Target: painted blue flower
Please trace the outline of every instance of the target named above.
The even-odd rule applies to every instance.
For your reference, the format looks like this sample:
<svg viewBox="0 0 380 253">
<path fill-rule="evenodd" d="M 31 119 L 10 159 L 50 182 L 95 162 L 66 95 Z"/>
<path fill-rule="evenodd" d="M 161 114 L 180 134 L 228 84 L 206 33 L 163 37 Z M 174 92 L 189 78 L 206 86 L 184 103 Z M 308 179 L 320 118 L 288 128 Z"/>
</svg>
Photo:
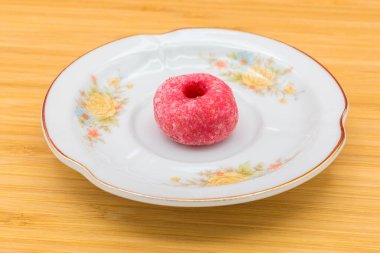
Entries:
<svg viewBox="0 0 380 253">
<path fill-rule="evenodd" d="M 236 60 L 242 65 L 248 65 L 248 66 L 252 65 L 254 61 L 254 57 L 252 53 L 247 51 L 241 51 L 237 53 L 237 58 Z"/>
<path fill-rule="evenodd" d="M 85 124 L 89 124 L 89 123 L 94 121 L 94 119 L 92 115 L 86 110 L 82 107 L 81 106 L 77 106 L 75 112 L 75 113 L 80 121 L 81 119 Z"/>
</svg>

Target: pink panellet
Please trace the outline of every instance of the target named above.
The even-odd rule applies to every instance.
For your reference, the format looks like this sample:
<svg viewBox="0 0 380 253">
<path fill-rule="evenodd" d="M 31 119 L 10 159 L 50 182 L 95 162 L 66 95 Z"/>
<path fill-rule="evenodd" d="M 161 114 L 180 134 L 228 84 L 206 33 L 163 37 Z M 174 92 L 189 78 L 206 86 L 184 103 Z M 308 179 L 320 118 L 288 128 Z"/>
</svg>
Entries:
<svg viewBox="0 0 380 253">
<path fill-rule="evenodd" d="M 154 99 L 154 111 L 155 119 L 162 131 L 173 140 L 179 143 L 187 145 L 208 145 L 222 141 L 230 135 L 236 126 L 238 119 L 238 109 L 231 89 L 225 82 L 209 74 L 199 73 L 172 77 L 165 81 L 157 90 Z"/>
</svg>

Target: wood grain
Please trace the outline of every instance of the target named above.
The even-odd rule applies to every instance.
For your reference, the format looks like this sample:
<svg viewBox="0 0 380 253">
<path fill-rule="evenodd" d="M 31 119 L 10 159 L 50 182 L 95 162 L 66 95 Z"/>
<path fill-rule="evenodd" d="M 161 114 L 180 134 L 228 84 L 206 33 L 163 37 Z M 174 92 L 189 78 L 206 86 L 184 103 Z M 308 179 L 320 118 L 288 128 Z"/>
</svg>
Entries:
<svg viewBox="0 0 380 253">
<path fill-rule="evenodd" d="M 217 0 L 187 1 L 136 1 L 116 0 L 106 1 L 0 0 L 0 229 L 0 252 L 10 253 L 113 252 L 353 252 L 380 252 L 380 8 L 380 1 L 267 1 L 221 1 Z M 233 206 L 196 209 L 188 209 L 154 206 L 126 200 L 109 194 L 95 187 L 76 172 L 60 163 L 49 150 L 42 136 L 40 124 L 40 111 L 44 96 L 51 82 L 62 69 L 84 52 L 105 43 L 131 34 L 164 32 L 181 27 L 217 27 L 241 30 L 265 35 L 291 44 L 309 53 L 327 67 L 341 83 L 348 95 L 350 110 L 346 125 L 348 137 L 346 147 L 334 163 L 324 172 L 312 180 L 290 191 L 265 200 Z"/>
</svg>

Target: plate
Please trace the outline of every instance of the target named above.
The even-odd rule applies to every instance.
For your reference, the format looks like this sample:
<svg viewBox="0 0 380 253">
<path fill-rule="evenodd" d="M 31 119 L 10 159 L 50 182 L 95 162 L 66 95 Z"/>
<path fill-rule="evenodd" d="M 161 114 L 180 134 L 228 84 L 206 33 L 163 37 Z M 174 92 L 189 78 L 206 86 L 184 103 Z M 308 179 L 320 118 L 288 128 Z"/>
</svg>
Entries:
<svg viewBox="0 0 380 253">
<path fill-rule="evenodd" d="M 312 178 L 328 166 L 336 157 L 344 145 L 345 139 L 344 123 L 348 107 L 347 99 L 341 87 L 332 75 L 320 64 L 304 53 L 286 44 L 264 37 L 248 33 L 228 30 L 227 29 L 184 29 L 158 35 L 137 35 L 111 42 L 84 55 L 67 67 L 55 80 L 47 93 L 42 110 L 42 122 L 45 138 L 52 151 L 63 163 L 76 170 L 101 189 L 125 198 L 155 204 L 177 206 L 211 206 L 235 204 L 264 198 L 290 189 Z M 196 72 L 209 73 L 223 79 L 232 89 L 239 108 L 239 121 L 234 132 L 227 140 L 215 145 L 199 147 L 186 146 L 172 142 L 159 129 L 154 120 L 152 98 L 158 86 L 169 77 Z"/>
</svg>

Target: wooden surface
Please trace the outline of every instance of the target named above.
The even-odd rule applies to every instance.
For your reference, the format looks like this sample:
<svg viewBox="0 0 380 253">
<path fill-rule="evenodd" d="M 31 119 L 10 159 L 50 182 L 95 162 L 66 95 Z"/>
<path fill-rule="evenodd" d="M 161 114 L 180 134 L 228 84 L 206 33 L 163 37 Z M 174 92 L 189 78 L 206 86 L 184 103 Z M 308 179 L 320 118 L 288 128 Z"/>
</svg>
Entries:
<svg viewBox="0 0 380 253">
<path fill-rule="evenodd" d="M 1 253 L 39 252 L 245 252 L 380 252 L 380 72 L 380 1 L 288 1 L 286 5 L 281 1 L 178 1 L 116 1 L 55 1 L 51 0 L 9 1 L 0 0 L 0 249 Z M 156 206 L 134 202 L 111 195 L 95 187 L 82 176 L 59 162 L 49 150 L 42 136 L 40 124 L 40 111 L 44 96 L 50 84 L 63 68 L 85 52 L 109 41 L 133 34 L 166 32 L 181 27 L 217 27 L 235 29 L 262 34 L 294 45 L 317 59 L 333 73 L 346 91 L 350 104 L 350 110 L 346 124 L 348 139 L 343 152 L 327 170 L 312 180 L 288 192 L 257 202 L 225 207 L 189 209 Z"/>
</svg>

